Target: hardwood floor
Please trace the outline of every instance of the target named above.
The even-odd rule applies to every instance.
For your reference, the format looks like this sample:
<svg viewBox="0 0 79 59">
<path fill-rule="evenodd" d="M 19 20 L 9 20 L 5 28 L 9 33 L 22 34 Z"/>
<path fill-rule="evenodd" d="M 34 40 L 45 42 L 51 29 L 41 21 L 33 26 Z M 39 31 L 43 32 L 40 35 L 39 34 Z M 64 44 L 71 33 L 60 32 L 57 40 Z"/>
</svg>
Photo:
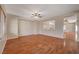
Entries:
<svg viewBox="0 0 79 59">
<path fill-rule="evenodd" d="M 65 32 L 64 35 L 65 38 L 69 40 L 75 40 L 75 32 Z"/>
<path fill-rule="evenodd" d="M 70 41 L 60 38 L 53 37 L 44 35 L 37 34 L 39 35 L 35 35 L 23 36 L 15 39 L 7 40 L 7 42 L 4 49 L 3 54 L 57 54 L 70 53 L 79 53 L 75 43 L 72 39 L 72 41 Z"/>
</svg>

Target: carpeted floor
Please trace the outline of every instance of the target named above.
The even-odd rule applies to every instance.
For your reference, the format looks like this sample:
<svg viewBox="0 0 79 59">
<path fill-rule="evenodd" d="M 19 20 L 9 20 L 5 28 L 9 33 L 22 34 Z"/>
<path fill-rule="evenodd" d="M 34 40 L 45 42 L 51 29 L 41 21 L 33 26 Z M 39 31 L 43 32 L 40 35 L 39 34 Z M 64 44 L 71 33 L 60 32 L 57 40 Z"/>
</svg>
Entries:
<svg viewBox="0 0 79 59">
<path fill-rule="evenodd" d="M 78 51 L 78 50 L 75 45 L 75 43 L 72 39 L 72 41 L 66 41 L 65 39 L 53 37 L 45 35 L 37 34 L 39 35 L 35 35 L 23 36 L 15 39 L 7 40 L 7 42 L 4 49 L 3 54 L 57 54 L 70 53 L 77 53 Z"/>
</svg>

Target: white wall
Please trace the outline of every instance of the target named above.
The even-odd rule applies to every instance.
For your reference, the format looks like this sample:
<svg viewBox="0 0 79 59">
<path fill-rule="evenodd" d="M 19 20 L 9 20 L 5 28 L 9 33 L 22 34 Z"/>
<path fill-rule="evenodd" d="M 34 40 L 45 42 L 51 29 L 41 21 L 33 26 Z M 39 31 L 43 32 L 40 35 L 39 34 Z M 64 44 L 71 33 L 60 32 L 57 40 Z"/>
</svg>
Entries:
<svg viewBox="0 0 79 59">
<path fill-rule="evenodd" d="M 32 28 L 33 30 L 32 26 L 32 22 L 30 21 L 20 20 L 19 18 L 19 33 L 18 31 L 19 35 L 19 36 L 30 35 L 32 34 Z"/>
<path fill-rule="evenodd" d="M 1 25 L 1 18 L 0 21 L 0 39 L 1 37 L 1 28 L 2 30 Z"/>
<path fill-rule="evenodd" d="M 7 35 L 9 39 L 11 38 L 18 37 L 18 19 L 16 17 L 12 17 L 11 15 L 10 19 L 8 16 L 7 21 Z"/>
<path fill-rule="evenodd" d="M 32 29 L 33 34 L 39 34 L 39 21 L 33 21 L 32 24 L 31 28 L 32 26 Z"/>
<path fill-rule="evenodd" d="M 29 21 L 21 19 L 21 21 L 19 18 L 19 36 L 29 35 L 34 34 L 39 34 L 38 31 L 38 21 Z"/>
<path fill-rule="evenodd" d="M 38 28 L 37 28 L 38 26 L 38 22 L 36 21 L 29 21 L 26 19 L 19 19 L 19 17 L 12 15 L 8 15 L 7 20 L 7 33 L 8 39 L 17 38 L 15 37 L 28 35 L 34 34 L 38 34 Z"/>
<path fill-rule="evenodd" d="M 0 28 L 0 40 L 1 38 L 0 43 L 0 53 L 2 53 L 6 42 L 6 20 L 2 11 L 1 10 L 0 8 L 0 23 L 1 21 Z"/>
<path fill-rule="evenodd" d="M 77 28 L 78 26 L 77 30 L 78 28 L 77 35 L 77 39 L 79 42 L 79 12 L 77 15 Z"/>
<path fill-rule="evenodd" d="M 55 30 L 54 31 L 52 30 L 49 31 L 48 29 L 48 31 L 43 29 L 43 22 L 41 21 L 27 21 L 27 19 L 19 19 L 15 17 L 14 18 L 10 17 L 12 18 L 8 19 L 8 34 L 12 35 L 16 35 L 21 36 L 35 34 L 42 34 L 51 36 L 63 38 L 63 28 L 64 18 L 62 17 L 56 17 L 54 18 L 55 20 Z M 51 19 L 52 21 L 53 19 L 53 18 Z M 48 21 L 48 20 L 47 19 L 47 21 Z"/>
<path fill-rule="evenodd" d="M 53 17 L 51 20 L 55 20 L 55 30 L 50 30 L 52 31 L 46 30 L 44 30 L 42 25 L 44 24 L 41 22 L 40 23 L 40 27 L 39 25 L 40 29 L 40 32 L 39 30 L 40 34 L 43 34 L 51 36 L 63 38 L 63 30 L 64 18 L 62 17 L 57 17 L 53 19 Z"/>
<path fill-rule="evenodd" d="M 9 32 L 14 35 L 18 35 L 18 20 L 16 19 L 11 19 L 9 23 L 10 24 L 9 27 Z"/>
</svg>

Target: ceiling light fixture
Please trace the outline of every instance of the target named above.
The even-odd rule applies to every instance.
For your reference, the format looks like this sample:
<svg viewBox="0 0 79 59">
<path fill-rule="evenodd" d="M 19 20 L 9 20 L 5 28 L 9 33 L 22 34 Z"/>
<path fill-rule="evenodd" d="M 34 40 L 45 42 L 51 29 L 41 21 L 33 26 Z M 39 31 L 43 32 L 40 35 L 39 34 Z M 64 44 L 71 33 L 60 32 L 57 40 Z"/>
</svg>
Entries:
<svg viewBox="0 0 79 59">
<path fill-rule="evenodd" d="M 35 12 L 31 15 L 35 18 L 41 18 L 42 17 L 40 13 L 36 12 Z"/>
</svg>

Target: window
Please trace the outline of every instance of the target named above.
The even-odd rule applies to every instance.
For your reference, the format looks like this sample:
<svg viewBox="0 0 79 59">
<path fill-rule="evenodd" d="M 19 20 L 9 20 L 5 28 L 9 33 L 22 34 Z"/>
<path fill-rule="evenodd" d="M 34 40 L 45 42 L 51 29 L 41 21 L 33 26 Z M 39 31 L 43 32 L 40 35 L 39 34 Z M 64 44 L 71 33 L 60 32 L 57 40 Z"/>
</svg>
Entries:
<svg viewBox="0 0 79 59">
<path fill-rule="evenodd" d="M 43 29 L 46 30 L 55 30 L 55 20 L 51 20 L 53 21 L 47 21 L 43 22 Z"/>
</svg>

